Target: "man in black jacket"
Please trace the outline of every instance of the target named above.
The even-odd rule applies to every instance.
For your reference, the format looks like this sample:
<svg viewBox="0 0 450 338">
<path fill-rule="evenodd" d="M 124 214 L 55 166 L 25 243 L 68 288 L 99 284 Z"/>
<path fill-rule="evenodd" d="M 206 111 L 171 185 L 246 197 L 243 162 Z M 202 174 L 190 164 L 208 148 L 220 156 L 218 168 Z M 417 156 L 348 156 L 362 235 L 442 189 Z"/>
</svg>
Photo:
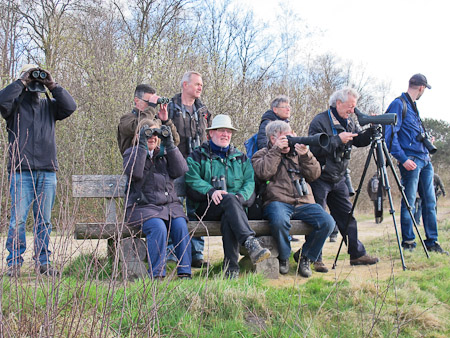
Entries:
<svg viewBox="0 0 450 338">
<path fill-rule="evenodd" d="M 181 93 L 176 94 L 168 105 L 169 117 L 175 125 L 180 138 L 180 142 L 177 147 L 186 159 L 193 151 L 197 147 L 206 141 L 206 128 L 211 127 L 211 115 L 206 106 L 201 102 L 200 98 L 203 88 L 203 83 L 201 74 L 194 71 L 188 71 L 183 76 L 181 80 Z M 204 241 L 202 237 L 193 237 L 191 241 L 192 255 L 192 267 L 200 268 L 205 264 L 203 255 Z M 186 195 L 184 180 L 184 176 L 176 180 L 177 195 L 183 199 Z M 187 203 L 186 205 L 188 216 L 191 212 L 192 206 Z M 170 242 L 168 248 L 171 249 Z M 194 221 L 197 219 L 190 219 Z"/>
<path fill-rule="evenodd" d="M 378 258 L 367 255 L 364 246 L 358 239 L 356 219 L 351 214 L 352 204 L 349 198 L 349 191 L 345 181 L 345 174 L 349 163 L 352 146 L 363 147 L 370 144 L 371 130 L 360 131 L 350 116 L 354 111 L 359 95 L 353 88 L 344 88 L 333 93 L 329 100 L 330 108 L 326 111 L 319 114 L 312 121 L 309 128 L 309 135 L 314 135 L 318 133 L 326 133 L 330 138 L 329 145 L 326 149 L 319 146 L 311 146 L 310 149 L 322 166 L 322 173 L 319 179 L 311 183 L 312 188 L 316 203 L 321 204 L 324 209 L 327 204 L 339 230 L 346 240 L 351 265 L 361 265 L 374 264 L 378 262 Z"/>
<path fill-rule="evenodd" d="M 20 268 L 23 262 L 22 256 L 26 249 L 25 224 L 30 206 L 33 205 L 34 221 L 34 256 L 37 272 L 54 277 L 60 273 L 51 267 L 49 258 L 50 252 L 48 248 L 50 232 L 52 228 L 51 215 L 56 189 L 56 173 L 58 166 L 56 156 L 55 123 L 68 117 L 76 110 L 76 103 L 69 93 L 54 81 L 50 73 L 34 65 L 25 65 L 21 70 L 19 79 L 15 81 L 0 91 L 0 107 L 1 115 L 5 119 L 9 145 L 8 149 L 9 155 L 8 169 L 10 180 L 11 208 L 11 216 L 6 247 L 9 253 L 7 260 L 8 267 L 7 276 L 16 277 L 20 275 Z M 51 92 L 53 99 L 48 96 L 44 99 L 39 98 L 39 92 L 46 92 L 45 87 Z"/>
</svg>

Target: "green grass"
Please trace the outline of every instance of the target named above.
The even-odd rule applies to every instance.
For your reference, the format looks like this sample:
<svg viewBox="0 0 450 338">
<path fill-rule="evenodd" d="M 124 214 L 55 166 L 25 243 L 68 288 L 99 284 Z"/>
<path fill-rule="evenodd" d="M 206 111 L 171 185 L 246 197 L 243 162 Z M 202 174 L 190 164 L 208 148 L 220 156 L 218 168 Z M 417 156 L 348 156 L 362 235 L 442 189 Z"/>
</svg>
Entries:
<svg viewBox="0 0 450 338">
<path fill-rule="evenodd" d="M 450 337 L 450 257 L 431 253 L 428 260 L 419 247 L 414 253 L 405 253 L 408 270 L 397 271 L 384 279 L 377 277 L 370 279 L 363 275 L 358 283 L 347 280 L 330 281 L 316 274 L 306 282 L 274 287 L 260 275 L 243 272 L 238 280 L 223 280 L 220 262 L 214 264 L 208 276 L 204 271 L 195 273 L 193 280 L 153 282 L 149 279 L 141 279 L 131 282 L 112 277 L 113 265 L 105 258 L 97 258 L 91 255 L 80 256 L 65 268 L 63 278 L 59 281 L 32 277 L 18 280 L 3 279 L 1 291 L 2 314 L 7 326 L 5 337 L 38 336 L 44 332 L 56 336 L 73 337 L 297 337 L 301 336 L 316 337 Z M 365 243 L 383 260 L 388 260 L 392 255 L 397 265 L 399 260 L 395 236 L 388 242 L 378 239 Z M 440 239 L 442 243 L 450 243 L 450 222 L 440 225 Z M 175 267 L 168 266 L 168 276 Z"/>
</svg>

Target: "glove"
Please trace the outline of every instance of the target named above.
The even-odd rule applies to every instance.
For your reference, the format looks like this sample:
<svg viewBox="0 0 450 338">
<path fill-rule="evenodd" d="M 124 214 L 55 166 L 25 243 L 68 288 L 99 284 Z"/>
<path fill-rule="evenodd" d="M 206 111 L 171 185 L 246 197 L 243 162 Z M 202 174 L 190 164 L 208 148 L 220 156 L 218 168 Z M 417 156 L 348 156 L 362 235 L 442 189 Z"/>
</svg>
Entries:
<svg viewBox="0 0 450 338">
<path fill-rule="evenodd" d="M 31 73 L 39 68 L 32 68 L 28 70 L 27 71 L 22 73 L 19 78 L 21 80 L 25 87 L 29 87 L 28 86 L 33 80 L 31 77 Z"/>
<path fill-rule="evenodd" d="M 147 142 L 148 138 L 145 132 L 150 128 L 146 125 L 145 125 L 140 129 L 139 136 L 139 142 L 138 146 L 143 148 L 147 150 L 148 148 Z"/>
<path fill-rule="evenodd" d="M 46 78 L 42 80 L 42 83 L 51 91 L 55 88 L 57 84 L 53 79 L 51 75 L 48 71 L 44 70 L 41 70 L 47 74 Z"/>
<path fill-rule="evenodd" d="M 173 137 L 170 127 L 164 125 L 162 126 L 161 127 L 161 131 L 164 132 L 168 131 L 168 136 L 162 138 L 161 142 L 167 151 L 175 148 Z"/>
</svg>

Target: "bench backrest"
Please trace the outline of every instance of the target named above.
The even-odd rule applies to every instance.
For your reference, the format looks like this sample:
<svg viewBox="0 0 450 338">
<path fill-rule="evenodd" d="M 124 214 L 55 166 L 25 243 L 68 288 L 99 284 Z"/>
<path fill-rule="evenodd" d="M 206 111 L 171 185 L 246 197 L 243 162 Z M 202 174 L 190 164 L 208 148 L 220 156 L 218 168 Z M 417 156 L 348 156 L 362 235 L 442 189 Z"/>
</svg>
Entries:
<svg viewBox="0 0 450 338">
<path fill-rule="evenodd" d="M 111 198 L 124 197 L 126 184 L 127 184 L 128 176 L 124 175 L 73 175 L 72 179 L 73 197 Z"/>
</svg>

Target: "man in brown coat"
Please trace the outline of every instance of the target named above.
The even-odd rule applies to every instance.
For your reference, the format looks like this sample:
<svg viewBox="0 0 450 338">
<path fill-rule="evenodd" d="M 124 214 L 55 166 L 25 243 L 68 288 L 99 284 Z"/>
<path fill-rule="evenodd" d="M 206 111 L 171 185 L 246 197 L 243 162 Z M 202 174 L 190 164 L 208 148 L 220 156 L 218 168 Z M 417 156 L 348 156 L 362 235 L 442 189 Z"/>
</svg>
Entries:
<svg viewBox="0 0 450 338">
<path fill-rule="evenodd" d="M 135 136 L 136 129 L 139 122 L 145 118 L 149 119 L 153 119 L 157 118 L 161 121 L 162 125 L 166 125 L 171 128 L 175 146 L 178 145 L 180 141 L 179 135 L 172 121 L 168 117 L 167 104 L 161 104 L 158 112 L 157 109 L 157 101 L 159 97 L 156 93 L 155 89 L 146 84 L 141 84 L 136 87 L 134 95 L 134 107 L 131 112 L 124 114 L 120 119 L 119 126 L 118 124 L 117 139 L 119 148 L 122 156 L 125 150 L 133 146 L 132 141 Z"/>
<path fill-rule="evenodd" d="M 264 204 L 263 214 L 264 218 L 269 220 L 272 236 L 278 241 L 280 273 L 287 274 L 289 270 L 289 258 L 291 250 L 289 238 L 290 220 L 292 219 L 305 221 L 313 227 L 312 232 L 306 237 L 306 241 L 302 248 L 298 272 L 304 277 L 311 277 L 310 263 L 316 261 L 327 238 L 334 228 L 335 222 L 331 216 L 325 212 L 321 206 L 315 203 L 314 197 L 308 182 L 312 182 L 320 176 L 321 170 L 319 163 L 305 145 L 296 143 L 293 150 L 289 145 L 287 135 L 293 135 L 290 125 L 282 121 L 274 121 L 267 124 L 266 131 L 269 146 L 260 150 L 252 156 L 252 164 L 256 175 L 261 181 L 268 182 L 263 196 Z"/>
</svg>

